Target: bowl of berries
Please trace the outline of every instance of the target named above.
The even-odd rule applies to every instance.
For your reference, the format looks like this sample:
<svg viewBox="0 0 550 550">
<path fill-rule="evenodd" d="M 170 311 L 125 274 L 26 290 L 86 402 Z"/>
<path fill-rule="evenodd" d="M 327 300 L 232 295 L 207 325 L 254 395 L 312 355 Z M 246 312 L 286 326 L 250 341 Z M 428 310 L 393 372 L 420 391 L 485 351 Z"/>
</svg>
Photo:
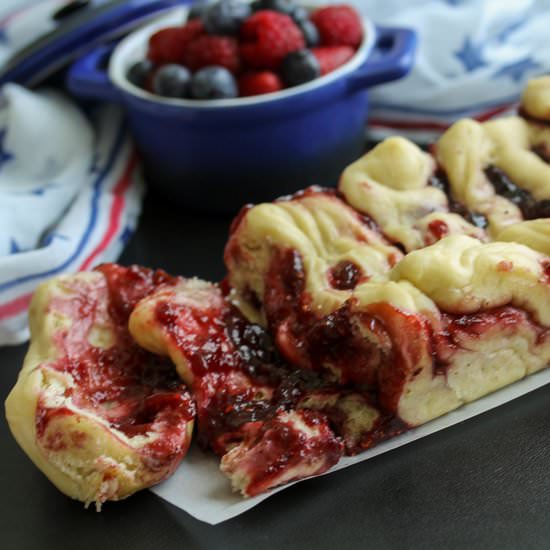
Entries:
<svg viewBox="0 0 550 550">
<path fill-rule="evenodd" d="M 68 72 L 67 86 L 74 95 L 123 104 L 150 184 L 187 207 L 213 211 L 232 211 L 244 202 L 263 201 L 311 185 L 334 185 L 343 167 L 363 153 L 370 87 L 403 77 L 413 64 L 417 36 L 410 29 L 377 27 L 348 5 L 332 5 L 316 8 L 298 4 L 295 0 L 218 0 L 176 7 L 160 18 L 135 31 L 114 46 L 101 46 L 77 61 Z"/>
</svg>

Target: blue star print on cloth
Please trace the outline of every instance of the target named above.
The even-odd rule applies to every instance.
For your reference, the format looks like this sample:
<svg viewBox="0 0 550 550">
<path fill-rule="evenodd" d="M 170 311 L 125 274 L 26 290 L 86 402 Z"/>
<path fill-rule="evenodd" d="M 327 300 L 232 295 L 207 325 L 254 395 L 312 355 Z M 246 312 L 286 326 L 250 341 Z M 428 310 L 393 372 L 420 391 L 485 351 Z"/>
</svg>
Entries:
<svg viewBox="0 0 550 550">
<path fill-rule="evenodd" d="M 527 73 L 532 71 L 532 69 L 536 69 L 540 67 L 540 64 L 534 61 L 529 57 L 525 57 L 525 58 L 509 64 L 502 67 L 494 73 L 495 77 L 507 76 L 516 82 L 522 81 Z"/>
<path fill-rule="evenodd" d="M 483 58 L 483 52 L 481 46 L 472 42 L 468 36 L 466 36 L 462 46 L 454 55 L 460 60 L 467 72 L 471 72 L 479 68 L 487 65 Z"/>
<path fill-rule="evenodd" d="M 13 160 L 14 156 L 13 154 L 5 150 L 4 145 L 6 134 L 6 129 L 0 129 L 0 171 L 4 164 L 9 161 Z"/>
</svg>

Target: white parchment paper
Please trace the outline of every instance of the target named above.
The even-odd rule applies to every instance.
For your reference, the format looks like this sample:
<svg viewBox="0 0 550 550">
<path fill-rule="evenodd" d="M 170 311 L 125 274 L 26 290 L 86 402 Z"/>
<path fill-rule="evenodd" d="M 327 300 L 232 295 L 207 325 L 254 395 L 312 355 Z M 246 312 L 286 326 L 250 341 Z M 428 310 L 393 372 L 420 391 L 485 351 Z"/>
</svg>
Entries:
<svg viewBox="0 0 550 550">
<path fill-rule="evenodd" d="M 272 495 L 298 482 L 291 483 L 262 495 L 252 498 L 246 499 L 231 491 L 229 480 L 219 471 L 219 461 L 217 457 L 203 453 L 197 447 L 193 447 L 173 476 L 168 480 L 152 489 L 154 493 L 198 519 L 213 525 L 220 523 L 247 511 Z M 507 387 L 447 414 L 424 425 L 388 440 L 361 454 L 353 457 L 345 457 L 336 465 L 323 475 L 351 466 L 456 424 L 499 406 L 536 389 L 550 383 L 550 369 L 546 369 Z"/>
</svg>

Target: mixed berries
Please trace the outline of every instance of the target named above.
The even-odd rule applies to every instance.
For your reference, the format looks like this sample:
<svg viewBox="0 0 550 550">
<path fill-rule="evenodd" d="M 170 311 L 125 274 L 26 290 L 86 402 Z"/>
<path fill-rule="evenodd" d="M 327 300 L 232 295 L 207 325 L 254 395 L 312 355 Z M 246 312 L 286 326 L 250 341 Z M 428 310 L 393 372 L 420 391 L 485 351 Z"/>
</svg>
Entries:
<svg viewBox="0 0 550 550">
<path fill-rule="evenodd" d="M 161 29 L 150 37 L 147 58 L 131 66 L 127 74 L 128 80 L 135 85 L 160 96 L 193 99 L 219 99 L 251 96 L 275 92 L 311 81 L 336 69 L 352 58 L 363 39 L 363 29 L 360 17 L 352 7 L 344 5 L 329 6 L 310 11 L 297 4 L 295 0 L 256 0 L 251 3 L 240 0 L 203 0 L 190 7 L 187 22 L 183 25 Z"/>
</svg>

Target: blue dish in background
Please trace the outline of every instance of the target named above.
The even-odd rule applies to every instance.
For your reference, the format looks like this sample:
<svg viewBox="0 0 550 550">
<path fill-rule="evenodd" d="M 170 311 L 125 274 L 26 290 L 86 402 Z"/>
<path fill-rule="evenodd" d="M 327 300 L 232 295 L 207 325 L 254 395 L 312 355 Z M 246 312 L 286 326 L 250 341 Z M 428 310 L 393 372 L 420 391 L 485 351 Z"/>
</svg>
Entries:
<svg viewBox="0 0 550 550">
<path fill-rule="evenodd" d="M 164 98 L 149 93 L 129 83 L 125 75 L 130 65 L 146 56 L 148 37 L 160 28 L 183 23 L 187 8 L 179 7 L 158 21 L 132 33 L 119 43 L 111 54 L 112 47 L 101 46 L 78 61 L 69 70 L 67 84 L 70 91 L 80 97 L 117 102 L 125 107 L 149 183 L 185 207 L 211 211 L 236 211 L 243 203 L 267 200 L 313 185 L 334 186 L 343 168 L 363 153 L 365 145 L 365 125 L 368 114 L 368 88 L 403 77 L 412 67 L 416 45 L 416 34 L 409 29 L 376 27 L 364 19 L 365 38 L 354 58 L 334 72 L 303 85 L 280 92 L 247 98 L 204 101 Z"/>
</svg>

